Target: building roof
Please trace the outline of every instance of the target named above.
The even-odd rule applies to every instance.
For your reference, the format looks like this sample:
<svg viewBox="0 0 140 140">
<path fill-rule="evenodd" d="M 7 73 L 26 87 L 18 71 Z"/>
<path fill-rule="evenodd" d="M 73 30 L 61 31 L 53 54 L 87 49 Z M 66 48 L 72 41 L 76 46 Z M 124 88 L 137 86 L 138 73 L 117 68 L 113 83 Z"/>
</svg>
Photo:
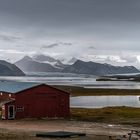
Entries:
<svg viewBox="0 0 140 140">
<path fill-rule="evenodd" d="M 16 101 L 13 99 L 9 100 L 8 100 L 0 102 L 0 106 L 10 103 Z"/>
<path fill-rule="evenodd" d="M 35 86 L 41 85 L 39 83 L 25 82 L 21 82 L 7 81 L 0 81 L 0 89 L 1 93 L 3 90 L 3 92 L 16 93 L 23 90 L 34 87 Z"/>
</svg>

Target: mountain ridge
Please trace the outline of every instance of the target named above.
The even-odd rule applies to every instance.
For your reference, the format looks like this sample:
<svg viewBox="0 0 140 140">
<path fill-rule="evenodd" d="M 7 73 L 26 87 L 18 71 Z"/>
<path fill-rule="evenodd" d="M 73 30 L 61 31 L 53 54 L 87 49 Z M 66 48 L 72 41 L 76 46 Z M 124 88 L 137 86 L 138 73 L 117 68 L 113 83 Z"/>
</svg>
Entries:
<svg viewBox="0 0 140 140">
<path fill-rule="evenodd" d="M 12 64 L 4 60 L 0 60 L 0 76 L 25 76 L 24 72 L 18 68 L 15 64 Z"/>
<path fill-rule="evenodd" d="M 15 63 L 15 65 L 25 72 L 31 71 L 32 72 L 59 72 L 60 70 L 47 63 L 42 63 L 34 60 L 30 57 L 29 56 L 25 56 L 25 57 Z"/>
<path fill-rule="evenodd" d="M 54 66 L 54 63 L 52 66 L 52 62 L 48 63 L 44 60 L 47 60 L 43 58 L 43 62 L 37 60 L 36 61 L 34 57 L 32 58 L 28 56 L 25 56 L 25 57 L 15 63 L 15 65 L 19 67 L 20 69 L 24 71 L 39 72 L 54 72 L 71 73 L 82 74 L 95 75 L 99 76 L 111 74 L 118 74 L 131 73 L 135 73 L 140 72 L 140 71 L 133 66 L 115 66 L 110 64 L 104 63 L 105 64 L 90 61 L 86 62 L 79 59 L 76 60 L 76 58 L 75 58 L 76 62 L 70 65 L 64 65 L 60 60 L 56 59 L 50 59 L 56 62 Z M 56 65 L 57 63 L 58 65 L 58 66 Z"/>
<path fill-rule="evenodd" d="M 104 63 L 106 64 L 104 64 L 93 62 L 92 61 L 86 62 L 81 60 L 77 60 L 75 63 L 69 66 L 62 70 L 64 71 L 61 72 L 67 72 L 81 74 L 88 74 L 97 75 L 102 76 L 100 75 L 114 74 L 118 74 L 131 73 L 135 73 L 140 72 L 140 71 L 133 66 L 115 66 L 108 64 Z"/>
</svg>

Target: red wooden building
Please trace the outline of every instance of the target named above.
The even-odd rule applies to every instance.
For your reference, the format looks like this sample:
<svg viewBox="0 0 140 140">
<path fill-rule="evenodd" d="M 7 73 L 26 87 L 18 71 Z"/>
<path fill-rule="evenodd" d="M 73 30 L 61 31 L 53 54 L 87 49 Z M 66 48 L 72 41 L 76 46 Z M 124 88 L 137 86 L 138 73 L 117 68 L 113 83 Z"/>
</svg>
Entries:
<svg viewBox="0 0 140 140">
<path fill-rule="evenodd" d="M 64 118 L 69 117 L 70 113 L 69 96 L 70 96 L 69 93 L 66 92 L 47 85 L 45 84 L 33 84 L 29 85 L 26 83 L 19 84 L 16 86 L 16 92 L 14 92 L 14 90 L 12 88 L 15 88 L 15 86 L 9 88 L 11 88 L 4 92 L 5 89 L 2 89 L 4 90 L 0 92 L 0 98 L 2 110 L 2 119 L 10 119 L 29 118 L 33 118 L 31 117 L 40 118 L 45 117 L 54 118 L 52 117 Z M 9 86 L 8 83 L 4 81 L 3 85 L 7 84 L 7 86 Z M 15 84 L 10 85 L 10 86 L 14 85 L 18 84 L 17 83 L 13 83 Z M 2 85 L 0 84 L 1 85 L 0 88 L 1 90 Z M 11 90 L 12 92 L 9 91 Z"/>
</svg>

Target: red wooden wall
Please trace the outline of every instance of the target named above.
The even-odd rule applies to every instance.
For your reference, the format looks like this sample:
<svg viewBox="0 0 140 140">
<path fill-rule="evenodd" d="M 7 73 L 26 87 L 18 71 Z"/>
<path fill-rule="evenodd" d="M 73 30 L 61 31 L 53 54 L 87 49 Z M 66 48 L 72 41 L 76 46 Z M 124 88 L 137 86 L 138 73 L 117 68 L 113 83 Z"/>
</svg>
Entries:
<svg viewBox="0 0 140 140">
<path fill-rule="evenodd" d="M 69 97 L 69 93 L 67 93 L 49 86 L 43 84 L 20 92 L 15 94 L 15 103 L 14 101 L 15 108 L 15 118 L 26 118 L 39 117 L 37 118 L 48 117 L 50 118 L 55 117 L 62 117 L 64 118 L 69 117 L 70 113 Z M 6 108 L 7 110 L 7 107 Z"/>
</svg>

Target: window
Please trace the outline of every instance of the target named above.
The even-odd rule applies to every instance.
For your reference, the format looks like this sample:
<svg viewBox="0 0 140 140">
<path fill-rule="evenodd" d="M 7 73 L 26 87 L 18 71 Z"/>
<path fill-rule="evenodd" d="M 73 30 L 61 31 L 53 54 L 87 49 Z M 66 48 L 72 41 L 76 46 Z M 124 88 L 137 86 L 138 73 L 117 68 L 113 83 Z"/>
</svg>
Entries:
<svg viewBox="0 0 140 140">
<path fill-rule="evenodd" d="M 17 106 L 16 109 L 17 112 L 23 112 L 24 111 L 24 107 L 20 106 Z"/>
</svg>

